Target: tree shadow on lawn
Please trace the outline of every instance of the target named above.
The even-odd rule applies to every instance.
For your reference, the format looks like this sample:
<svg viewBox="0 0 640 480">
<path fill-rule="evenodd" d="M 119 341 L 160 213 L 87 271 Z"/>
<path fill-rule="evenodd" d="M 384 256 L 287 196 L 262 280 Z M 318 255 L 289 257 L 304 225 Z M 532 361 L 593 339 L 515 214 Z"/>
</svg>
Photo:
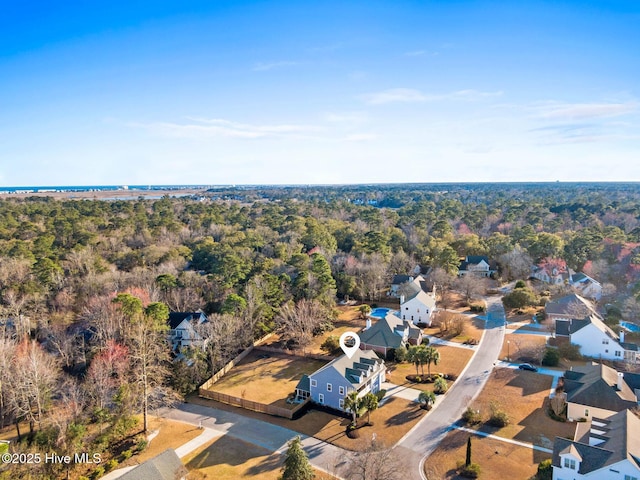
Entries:
<svg viewBox="0 0 640 480">
<path fill-rule="evenodd" d="M 541 407 L 533 411 L 517 424 L 525 427 L 513 437 L 516 440 L 529 443 L 552 450 L 555 436 L 564 437 L 573 437 L 576 425 L 568 423 L 558 422 L 550 418 L 547 413 L 548 405 L 548 399 L 545 399 Z"/>
<path fill-rule="evenodd" d="M 279 470 L 282 467 L 284 458 L 283 456 L 277 453 L 273 453 L 264 459 L 258 464 L 254 465 L 247 469 L 246 473 L 251 477 L 255 477 L 260 478 L 260 475 L 267 472 L 271 472 Z"/>
<path fill-rule="evenodd" d="M 517 370 L 515 376 L 505 385 L 512 387 L 520 388 L 522 391 L 522 396 L 526 396 L 536 394 L 544 391 L 548 392 L 550 390 L 552 382 L 551 377 L 533 372 Z"/>
<path fill-rule="evenodd" d="M 420 407 L 416 405 L 416 407 L 411 410 L 402 411 L 392 416 L 385 420 L 385 424 L 388 426 L 398 426 L 403 425 L 416 419 L 422 416 L 424 410 L 420 409 Z"/>
<path fill-rule="evenodd" d="M 220 465 L 240 466 L 255 458 L 269 455 L 269 459 L 275 455 L 276 460 L 280 460 L 280 455 L 272 454 L 267 450 L 238 440 L 223 436 L 218 438 L 205 449 L 188 462 L 186 465 L 189 469 L 204 469 Z"/>
</svg>

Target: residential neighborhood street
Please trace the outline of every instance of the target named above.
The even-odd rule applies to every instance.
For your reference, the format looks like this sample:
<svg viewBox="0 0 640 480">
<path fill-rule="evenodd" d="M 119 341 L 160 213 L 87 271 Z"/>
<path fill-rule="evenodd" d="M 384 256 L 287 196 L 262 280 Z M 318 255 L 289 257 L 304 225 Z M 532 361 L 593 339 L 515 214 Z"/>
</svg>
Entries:
<svg viewBox="0 0 640 480">
<path fill-rule="evenodd" d="M 423 462 L 434 451 L 438 444 L 457 421 L 468 404 L 480 393 L 490 374 L 498 357 L 503 342 L 505 317 L 500 297 L 487 297 L 488 310 L 485 331 L 474 355 L 466 368 L 446 395 L 435 406 L 399 443 L 394 449 L 407 466 L 407 478 L 416 479 L 423 479 Z M 160 414 L 164 417 L 212 429 L 224 434 L 258 445 L 273 451 L 284 452 L 288 440 L 297 435 L 301 436 L 302 442 L 312 464 L 317 468 L 328 472 L 339 477 L 346 478 L 347 465 L 345 458 L 348 452 L 333 445 L 272 424 L 229 412 L 193 404 L 183 403 L 174 408 L 161 410 Z"/>
<path fill-rule="evenodd" d="M 502 346 L 504 335 L 505 314 L 500 297 L 487 297 L 487 318 L 485 326 L 485 331 L 477 350 L 466 368 L 442 401 L 400 441 L 396 449 L 412 462 L 410 470 L 416 479 L 425 478 L 423 472 L 423 464 L 425 460 L 435 449 L 454 423 L 458 421 L 466 407 L 481 391 L 487 381 L 497 359 Z"/>
</svg>

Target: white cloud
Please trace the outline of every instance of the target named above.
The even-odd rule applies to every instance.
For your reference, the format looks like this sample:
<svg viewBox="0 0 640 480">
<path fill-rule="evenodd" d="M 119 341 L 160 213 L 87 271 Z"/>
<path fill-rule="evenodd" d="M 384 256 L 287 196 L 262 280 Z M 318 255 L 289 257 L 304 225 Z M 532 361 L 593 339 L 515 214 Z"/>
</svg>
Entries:
<svg viewBox="0 0 640 480">
<path fill-rule="evenodd" d="M 474 101 L 482 99 L 501 96 L 503 91 L 486 92 L 470 89 L 462 90 L 441 94 L 433 94 L 427 95 L 416 89 L 400 88 L 396 88 L 374 93 L 366 94 L 361 97 L 366 104 L 375 105 L 400 102 L 413 103 L 452 100 L 459 100 Z"/>
<path fill-rule="evenodd" d="M 351 134 L 346 136 L 345 139 L 346 141 L 357 142 L 376 140 L 377 136 L 373 134 L 363 133 L 359 133 L 361 134 Z"/>
<path fill-rule="evenodd" d="M 271 136 L 291 136 L 307 134 L 319 131 L 319 127 L 308 125 L 288 124 L 266 125 L 256 125 L 240 123 L 222 119 L 187 118 L 193 123 L 154 122 L 146 124 L 136 123 L 128 124 L 130 126 L 148 129 L 152 132 L 164 136 L 186 138 L 204 138 L 217 137 L 240 138 L 259 138 Z"/>
<path fill-rule="evenodd" d="M 255 71 L 267 71 L 272 69 L 285 67 L 298 65 L 298 62 L 290 61 L 278 61 L 276 62 L 270 62 L 266 63 L 260 62 L 254 64 L 253 69 Z"/>
<path fill-rule="evenodd" d="M 625 103 L 585 103 L 563 104 L 554 104 L 538 107 L 539 112 L 538 116 L 542 118 L 560 120 L 581 120 L 593 118 L 602 118 L 619 116 L 635 112 L 638 108 L 637 102 L 627 102 Z"/>
</svg>

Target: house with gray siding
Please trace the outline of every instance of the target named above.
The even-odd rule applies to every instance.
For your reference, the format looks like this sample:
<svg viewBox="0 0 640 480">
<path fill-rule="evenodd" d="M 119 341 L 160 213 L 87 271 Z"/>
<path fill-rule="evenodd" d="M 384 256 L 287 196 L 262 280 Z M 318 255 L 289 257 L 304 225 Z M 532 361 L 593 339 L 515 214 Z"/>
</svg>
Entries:
<svg viewBox="0 0 640 480">
<path fill-rule="evenodd" d="M 337 358 L 313 373 L 301 379 L 296 388 L 297 399 L 311 398 L 314 403 L 338 410 L 344 411 L 344 397 L 352 391 L 357 391 L 360 398 L 370 392 L 375 393 L 381 390 L 382 384 L 385 380 L 385 363 L 374 352 L 370 351 L 357 351 L 351 359 L 345 355 Z"/>
</svg>

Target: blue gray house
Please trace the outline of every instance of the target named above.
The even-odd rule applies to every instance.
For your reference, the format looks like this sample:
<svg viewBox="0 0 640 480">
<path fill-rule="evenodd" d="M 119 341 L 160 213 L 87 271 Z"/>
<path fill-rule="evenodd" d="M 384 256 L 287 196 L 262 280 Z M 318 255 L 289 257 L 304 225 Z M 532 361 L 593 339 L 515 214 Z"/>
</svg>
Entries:
<svg viewBox="0 0 640 480">
<path fill-rule="evenodd" d="M 376 393 L 382 389 L 382 384 L 385 380 L 385 368 L 384 361 L 377 356 L 374 351 L 358 351 L 351 359 L 344 355 L 337 358 L 310 375 L 304 375 L 296 387 L 296 398 L 301 399 L 310 398 L 315 403 L 339 410 L 344 411 L 344 398 L 351 391 L 357 391 L 359 398 L 369 392 Z"/>
</svg>

